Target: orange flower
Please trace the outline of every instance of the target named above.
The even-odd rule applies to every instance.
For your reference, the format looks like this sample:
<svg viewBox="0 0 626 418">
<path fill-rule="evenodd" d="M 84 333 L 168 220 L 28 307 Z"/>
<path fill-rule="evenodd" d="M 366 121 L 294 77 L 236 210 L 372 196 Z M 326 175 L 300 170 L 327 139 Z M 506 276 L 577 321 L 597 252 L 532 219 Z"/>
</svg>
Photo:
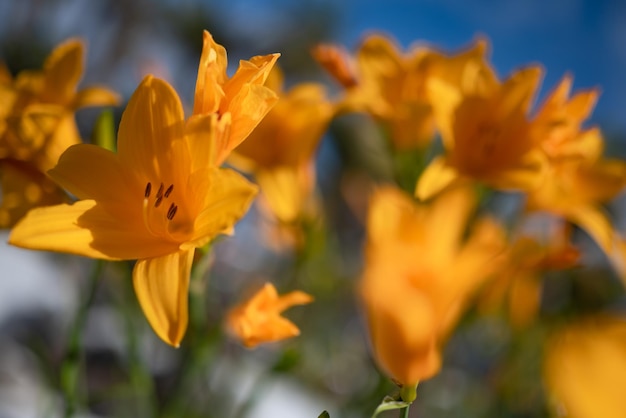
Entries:
<svg viewBox="0 0 626 418">
<path fill-rule="evenodd" d="M 609 218 L 601 205 L 614 198 L 623 190 L 626 183 L 626 164 L 619 160 L 602 158 L 604 141 L 600 130 L 596 127 L 581 131 L 581 124 L 589 115 L 596 101 L 598 92 L 594 90 L 579 93 L 568 100 L 569 91 L 571 86 L 571 77 L 566 76 L 548 98 L 538 113 L 533 123 L 532 133 L 548 157 L 547 175 L 539 187 L 529 191 L 527 205 L 529 211 L 543 210 L 559 215 L 579 226 L 587 232 L 608 255 L 612 254 L 614 241 L 614 229 Z"/>
<path fill-rule="evenodd" d="M 52 178 L 79 199 L 71 205 L 64 204 L 31 210 L 14 228 L 9 238 L 10 243 L 24 248 L 63 252 L 107 260 L 137 260 L 133 272 L 133 285 L 143 312 L 156 333 L 168 344 L 178 346 L 186 331 L 188 320 L 188 294 L 189 280 L 195 249 L 204 246 L 218 235 L 231 232 L 234 225 L 246 212 L 256 193 L 257 188 L 233 170 L 216 167 L 208 146 L 216 132 L 216 124 L 186 123 L 181 102 L 173 87 L 161 80 L 147 75 L 132 95 L 120 121 L 116 153 L 91 144 L 77 144 L 66 150 L 50 173 Z"/>
<path fill-rule="evenodd" d="M 417 184 L 416 195 L 421 199 L 428 199 L 447 187 L 467 180 L 478 181 L 496 189 L 513 190 L 527 190 L 537 186 L 543 178 L 545 171 L 545 156 L 530 135 L 530 124 L 527 118 L 533 96 L 539 82 L 542 70 L 538 67 L 529 67 L 514 74 L 503 83 L 493 83 L 481 72 L 468 72 L 466 82 L 457 86 L 435 79 L 429 86 L 432 96 L 434 111 L 446 152 L 444 156 L 436 157 L 426 169 Z"/>
<path fill-rule="evenodd" d="M 403 53 L 392 40 L 382 35 L 375 34 L 367 37 L 360 46 L 354 59 L 341 47 L 330 45 L 321 45 L 314 49 L 313 55 L 346 90 L 346 96 L 340 106 L 343 111 L 366 111 L 382 122 L 389 132 L 389 138 L 395 149 L 402 150 L 427 147 L 432 141 L 435 134 L 435 122 L 432 111 L 433 100 L 429 91 L 429 83 L 436 77 L 454 85 L 466 83 L 469 73 L 478 72 L 491 74 L 491 70 L 485 61 L 486 44 L 485 40 L 478 40 L 472 48 L 455 55 L 448 55 L 426 47 L 412 48 Z"/>
<path fill-rule="evenodd" d="M 626 321 L 622 317 L 601 316 L 570 326 L 553 335 L 546 346 L 544 361 L 544 379 L 550 398 L 550 403 L 556 415 L 572 418 L 622 418 L 626 409 L 626 398 L 623 391 L 626 386 Z"/>
<path fill-rule="evenodd" d="M 282 92 L 282 72 L 275 66 L 268 82 L 280 97 L 277 103 L 246 140 L 238 147 L 230 161 L 238 168 L 255 174 L 262 193 L 272 211 L 281 222 L 292 223 L 304 212 L 313 192 L 315 184 L 314 154 L 334 112 L 334 106 L 327 100 L 324 86 L 314 83 L 299 84 L 287 92 Z"/>
<path fill-rule="evenodd" d="M 235 74 L 229 78 L 227 74 L 227 55 L 224 47 L 216 43 L 210 33 L 205 30 L 203 34 L 203 48 L 198 70 L 192 119 L 218 117 L 220 131 L 216 139 L 216 164 L 220 164 L 226 159 L 230 152 L 242 142 L 264 117 L 278 99 L 274 92 L 263 85 L 269 73 L 280 54 L 274 54 L 253 57 L 249 60 L 242 60 Z"/>
<path fill-rule="evenodd" d="M 270 283 L 266 283 L 259 291 L 246 301 L 235 307 L 228 313 L 226 325 L 230 333 L 240 339 L 246 347 L 251 348 L 263 343 L 279 341 L 299 335 L 300 331 L 293 323 L 280 315 L 285 310 L 293 306 L 307 304 L 313 301 L 312 296 L 300 291 L 294 291 L 279 297 L 274 286 Z"/>
<path fill-rule="evenodd" d="M 367 224 L 368 234 L 365 269 L 360 285 L 360 294 L 365 306 L 374 353 L 381 368 L 399 383 L 409 387 L 437 373 L 441 365 L 441 346 L 459 318 L 468 299 L 474 292 L 497 268 L 499 256 L 504 250 L 504 235 L 500 227 L 488 218 L 478 222 L 467 240 L 462 239 L 475 200 L 466 189 L 457 189 L 444 194 L 430 205 L 417 205 L 404 193 L 392 187 L 383 187 L 375 192 L 372 198 Z"/>
<path fill-rule="evenodd" d="M 79 39 L 71 39 L 58 46 L 46 59 L 42 70 L 23 71 L 13 80 L 4 67 L 0 71 L 0 178 L 3 195 L 0 207 L 0 227 L 10 227 L 31 208 L 44 205 L 63 202 L 65 194 L 45 176 L 46 171 L 54 166 L 62 152 L 70 146 L 81 142 L 74 118 L 74 112 L 78 109 L 87 106 L 114 105 L 119 102 L 118 95 L 103 87 L 91 87 L 76 91 L 84 70 L 84 45 Z"/>
</svg>

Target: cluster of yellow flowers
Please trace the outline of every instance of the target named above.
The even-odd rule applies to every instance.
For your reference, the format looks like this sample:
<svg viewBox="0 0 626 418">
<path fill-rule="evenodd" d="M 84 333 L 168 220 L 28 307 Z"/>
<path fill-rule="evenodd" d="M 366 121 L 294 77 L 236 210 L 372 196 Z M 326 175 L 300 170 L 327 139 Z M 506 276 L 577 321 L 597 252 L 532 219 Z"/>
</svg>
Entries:
<svg viewBox="0 0 626 418">
<path fill-rule="evenodd" d="M 622 192 L 626 183 L 626 162 L 604 158 L 601 130 L 583 127 L 597 100 L 596 88 L 571 95 L 572 77 L 567 74 L 537 109 L 532 106 L 544 70 L 539 66 L 529 66 L 500 81 L 487 59 L 488 41 L 479 38 L 470 49 L 450 55 L 422 45 L 403 52 L 383 35 L 368 36 L 354 55 L 336 45 L 318 45 L 312 55 L 343 88 L 339 98 L 330 100 L 322 83 L 302 83 L 285 92 L 276 53 L 243 60 L 231 78 L 227 74 L 227 52 L 205 30 L 191 117 L 185 117 L 179 96 L 168 83 L 148 74 L 128 101 L 119 125 L 116 152 L 81 142 L 74 121 L 74 110 L 87 105 L 115 105 L 120 99 L 106 88 L 75 89 L 83 71 L 83 46 L 77 39 L 62 44 L 49 56 L 41 72 L 23 72 L 14 81 L 3 68 L 0 72 L 0 226 L 13 228 L 8 242 L 19 247 L 64 252 L 107 260 L 137 260 L 133 272 L 134 288 L 143 312 L 156 333 L 170 345 L 179 346 L 187 328 L 189 280 L 195 252 L 221 234 L 230 234 L 254 200 L 258 188 L 224 162 L 253 176 L 259 186 L 264 205 L 282 224 L 295 224 L 304 217 L 315 216 L 315 152 L 332 119 L 348 112 L 368 113 L 385 129 L 392 153 L 414 152 L 425 166 L 408 192 L 396 184 L 375 185 L 369 199 L 364 269 L 357 288 L 368 322 L 374 355 L 382 371 L 409 390 L 441 370 L 443 345 L 472 301 L 487 309 L 507 302 L 512 323 L 524 327 L 538 316 L 542 272 L 569 268 L 580 263 L 580 253 L 569 236 L 572 224 L 587 232 L 625 277 L 622 266 L 626 247 L 602 206 Z M 619 317 L 601 318 L 590 335 L 587 326 L 574 325 L 546 344 L 546 381 L 563 409 L 581 410 L 578 384 L 600 385 L 584 373 L 594 364 L 615 361 L 613 388 L 626 377 L 626 323 Z M 290 306 L 309 303 L 313 297 L 297 290 L 280 297 L 270 283 L 227 315 L 227 328 L 248 347 L 297 335 L 300 329 L 279 314 Z M 488 192 L 515 192 L 523 197 L 523 209 L 511 228 L 477 208 Z M 546 216 L 548 227 L 538 232 L 530 227 L 536 214 Z M 619 401 L 619 393 L 597 393 L 606 405 Z M 412 390 L 401 392 L 405 402 L 413 399 Z M 431 158 L 439 137 L 443 150 Z M 72 203 L 61 187 L 77 199 Z"/>
</svg>

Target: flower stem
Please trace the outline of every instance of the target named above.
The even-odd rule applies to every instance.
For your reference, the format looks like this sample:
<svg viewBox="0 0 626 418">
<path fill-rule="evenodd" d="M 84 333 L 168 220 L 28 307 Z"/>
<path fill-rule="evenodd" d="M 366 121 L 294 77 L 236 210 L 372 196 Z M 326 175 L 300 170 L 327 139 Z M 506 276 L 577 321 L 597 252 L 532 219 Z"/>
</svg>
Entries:
<svg viewBox="0 0 626 418">
<path fill-rule="evenodd" d="M 81 333 L 84 327 L 87 317 L 87 312 L 94 299 L 98 285 L 98 281 L 105 263 L 101 260 L 95 260 L 89 279 L 89 285 L 87 297 L 79 308 L 71 328 L 67 345 L 67 350 L 60 370 L 61 376 L 61 387 L 65 400 L 65 412 L 64 416 L 67 418 L 74 416 L 83 399 L 83 395 L 80 390 L 81 386 L 79 380 L 80 376 L 82 359 L 81 340 Z"/>
<path fill-rule="evenodd" d="M 402 418 L 409 418 L 410 405 L 406 406 L 402 411 Z"/>
</svg>

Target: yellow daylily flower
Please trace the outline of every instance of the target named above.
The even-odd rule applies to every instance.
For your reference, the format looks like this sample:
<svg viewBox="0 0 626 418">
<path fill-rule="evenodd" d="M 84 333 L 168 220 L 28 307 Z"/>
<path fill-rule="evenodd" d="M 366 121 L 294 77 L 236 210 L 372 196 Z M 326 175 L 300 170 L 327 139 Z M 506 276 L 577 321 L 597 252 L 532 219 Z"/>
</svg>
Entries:
<svg viewBox="0 0 626 418">
<path fill-rule="evenodd" d="M 238 69 L 232 77 L 227 76 L 227 56 L 225 48 L 215 42 L 211 34 L 206 29 L 203 33 L 203 47 L 198 70 L 195 93 L 193 113 L 193 117 L 209 117 L 213 114 L 217 114 L 219 118 L 218 130 L 219 134 L 214 138 L 216 148 L 215 157 L 217 165 L 221 164 L 228 156 L 232 150 L 242 142 L 264 117 L 278 99 L 274 92 L 263 85 L 280 54 L 276 53 L 240 61 Z"/>
<path fill-rule="evenodd" d="M 597 100 L 598 91 L 594 89 L 580 92 L 568 100 L 572 82 L 571 76 L 565 76 L 546 100 L 533 121 L 533 134 L 547 156 L 549 164 L 546 178 L 538 187 L 528 192 L 527 207 L 529 211 L 547 211 L 561 216 L 585 230 L 608 255 L 612 254 L 614 241 L 614 229 L 609 218 L 602 207 L 602 204 L 616 197 L 626 186 L 626 162 L 614 159 L 606 159 L 602 157 L 604 142 L 600 129 L 594 127 L 581 131 L 581 125 L 591 112 Z"/>
<path fill-rule="evenodd" d="M 338 45 L 320 45 L 313 50 L 313 56 L 346 90 L 346 96 L 340 106 L 343 111 L 358 111 L 370 113 L 387 127 L 392 145 L 399 150 L 425 147 L 431 143 L 435 134 L 435 122 L 432 111 L 432 99 L 428 87 L 432 78 L 444 79 L 451 84 L 465 84 L 469 74 L 476 71 L 488 74 L 493 73 L 485 61 L 486 42 L 480 38 L 471 48 L 456 55 L 450 55 L 425 47 L 414 47 L 403 53 L 391 39 L 379 34 L 367 36 L 360 46 L 354 58 Z"/>
<path fill-rule="evenodd" d="M 45 172 L 54 166 L 62 152 L 70 146 L 82 142 L 73 115 L 77 109 L 87 106 L 116 105 L 120 98 L 108 89 L 98 86 L 77 90 L 84 68 L 84 45 L 79 39 L 70 39 L 57 47 L 45 61 L 42 70 L 22 71 L 14 80 L 4 69 L 0 78 L 0 167 L 3 191 L 10 190 L 10 199 L 3 198 L 0 207 L 0 227 L 10 227 L 31 208 L 64 201 L 64 195 L 59 189 L 53 190 L 50 181 L 45 178 Z M 31 191 L 38 187 L 37 193 Z"/>
<path fill-rule="evenodd" d="M 556 415 L 571 418 L 621 418 L 626 410 L 626 398 L 623 391 L 626 386 L 626 322 L 624 318 L 605 315 L 571 325 L 554 334 L 548 342 L 545 349 L 543 374 L 551 406 Z"/>
<path fill-rule="evenodd" d="M 293 306 L 311 303 L 314 299 L 309 295 L 301 291 L 295 291 L 279 296 L 274 286 L 270 283 L 266 283 L 263 287 L 249 299 L 233 308 L 228 314 L 226 324 L 228 331 L 239 339 L 246 347 L 251 348 L 263 343 L 279 341 L 299 335 L 300 331 L 295 324 L 281 316 L 282 312 Z"/>
<path fill-rule="evenodd" d="M 377 190 L 372 197 L 367 222 L 367 242 L 364 272 L 360 284 L 360 293 L 367 316 L 375 358 L 384 372 L 403 385 L 412 386 L 438 372 L 441 366 L 441 347 L 461 315 L 468 300 L 478 287 L 498 268 L 500 257 L 505 248 L 504 231 L 491 219 L 483 219 L 476 223 L 467 240 L 463 239 L 469 217 L 475 203 L 471 193 L 464 189 L 456 189 L 443 194 L 430 205 L 417 205 L 408 195 L 388 185 Z"/>
<path fill-rule="evenodd" d="M 179 97 L 168 83 L 147 75 L 132 96 L 123 114 L 119 127 L 117 153 L 89 144 L 73 145 L 62 155 L 57 165 L 49 173 L 54 180 L 79 199 L 73 204 L 34 209 L 14 227 L 9 238 L 11 244 L 25 248 L 65 252 L 107 260 L 138 259 L 133 271 L 134 287 L 142 309 L 155 332 L 167 343 L 178 346 L 185 332 L 188 318 L 187 305 L 189 277 L 195 248 L 204 245 L 217 235 L 231 230 L 235 222 L 245 214 L 257 189 L 235 171 L 218 168 L 212 164 L 211 143 L 218 124 L 216 117 L 186 123 Z"/>
<path fill-rule="evenodd" d="M 262 194 L 272 211 L 279 220 L 286 223 L 294 222 L 304 212 L 315 186 L 314 153 L 333 115 L 334 105 L 327 100 L 324 86 L 316 83 L 305 83 L 297 85 L 287 92 L 282 91 L 282 72 L 275 66 L 268 81 L 268 86 L 273 86 L 279 97 L 278 102 L 250 135 L 236 150 L 230 162 L 240 169 L 254 173 Z"/>
<path fill-rule="evenodd" d="M 421 176 L 416 187 L 416 195 L 421 199 L 428 199 L 448 187 L 468 180 L 481 182 L 495 189 L 510 190 L 527 190 L 537 186 L 544 177 L 546 164 L 545 156 L 530 134 L 531 125 L 527 118 L 532 99 L 539 82 L 542 70 L 538 67 L 529 67 L 515 73 L 503 83 L 492 84 L 484 73 L 473 71 L 468 74 L 468 79 L 461 85 L 452 85 L 439 79 L 432 80 L 429 85 L 434 111 L 445 149 L 445 154 L 434 159 Z"/>
</svg>

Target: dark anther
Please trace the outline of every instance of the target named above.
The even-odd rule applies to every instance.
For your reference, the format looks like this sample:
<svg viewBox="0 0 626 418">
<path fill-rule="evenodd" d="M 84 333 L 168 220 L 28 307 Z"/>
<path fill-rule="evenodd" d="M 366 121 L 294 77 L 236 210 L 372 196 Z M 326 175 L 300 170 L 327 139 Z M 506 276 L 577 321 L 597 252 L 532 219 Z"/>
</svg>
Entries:
<svg viewBox="0 0 626 418">
<path fill-rule="evenodd" d="M 163 197 L 161 196 L 157 196 L 157 199 L 156 199 L 154 207 L 157 208 L 159 207 L 163 199 Z"/>
<path fill-rule="evenodd" d="M 159 188 L 157 194 L 156 193 L 157 200 L 162 199 L 164 187 L 163 183 L 161 183 Z"/>
<path fill-rule="evenodd" d="M 150 196 L 151 188 L 151 184 L 149 181 L 146 186 L 144 194 L 145 198 L 148 198 Z"/>
<path fill-rule="evenodd" d="M 164 194 L 165 198 L 168 198 L 172 192 L 174 187 L 172 183 L 166 190 Z"/>
<path fill-rule="evenodd" d="M 171 221 L 174 217 L 177 211 L 177 206 L 173 203 L 172 203 L 169 208 L 167 214 L 167 219 Z"/>
</svg>

